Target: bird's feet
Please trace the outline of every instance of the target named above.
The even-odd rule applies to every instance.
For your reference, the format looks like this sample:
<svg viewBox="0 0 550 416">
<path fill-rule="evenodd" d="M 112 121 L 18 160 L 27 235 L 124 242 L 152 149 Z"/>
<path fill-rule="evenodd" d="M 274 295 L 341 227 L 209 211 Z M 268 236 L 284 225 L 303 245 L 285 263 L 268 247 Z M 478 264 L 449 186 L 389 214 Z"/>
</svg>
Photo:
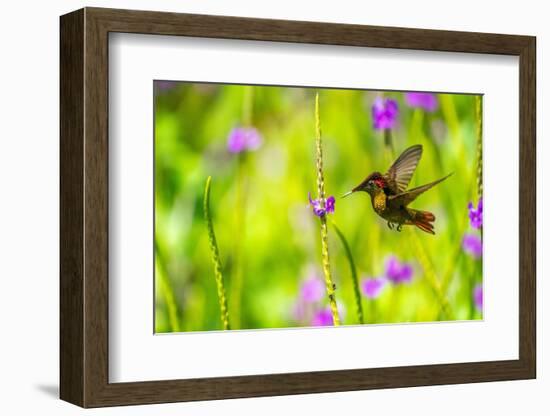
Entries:
<svg viewBox="0 0 550 416">
<path fill-rule="evenodd" d="M 393 230 L 395 226 L 396 227 L 396 231 L 401 232 L 403 224 L 399 223 L 393 223 L 389 221 L 388 220 L 387 225 L 390 230 Z"/>
</svg>

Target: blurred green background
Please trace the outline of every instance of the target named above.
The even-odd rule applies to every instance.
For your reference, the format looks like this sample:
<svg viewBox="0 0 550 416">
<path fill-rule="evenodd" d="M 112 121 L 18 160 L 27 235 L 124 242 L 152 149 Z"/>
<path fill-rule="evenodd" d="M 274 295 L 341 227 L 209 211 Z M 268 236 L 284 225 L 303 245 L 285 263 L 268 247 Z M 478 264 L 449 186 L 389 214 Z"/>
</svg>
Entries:
<svg viewBox="0 0 550 416">
<path fill-rule="evenodd" d="M 482 256 L 465 246 L 465 235 L 480 241 L 482 231 L 470 225 L 468 202 L 478 203 L 478 114 L 475 95 L 433 94 L 430 106 L 408 102 L 404 92 L 252 86 L 155 81 L 155 332 L 222 330 L 218 297 L 203 211 L 203 197 L 207 176 L 212 176 L 210 206 L 219 249 L 232 329 L 247 329 L 326 325 L 332 323 L 326 313 L 327 302 L 321 265 L 319 218 L 313 215 L 307 192 L 317 198 L 314 101 L 319 92 L 326 193 L 336 197 L 335 213 L 328 215 L 329 224 L 335 222 L 349 244 L 358 275 L 364 320 L 366 324 L 481 319 Z M 385 221 L 374 213 L 367 193 L 357 193 L 345 199 L 338 198 L 375 170 L 385 172 L 402 150 L 416 143 L 424 145 L 423 155 L 409 187 L 419 186 L 454 171 L 454 175 L 413 202 L 410 206 L 435 213 L 435 237 L 414 227 L 404 226 L 402 232 L 388 229 Z M 330 259 L 338 306 L 343 324 L 359 324 L 349 260 L 331 224 L 329 231 Z M 384 131 L 375 128 L 374 103 L 382 98 L 396 101 L 398 109 L 391 132 L 394 154 L 390 155 L 384 144 Z M 253 129 L 255 144 L 238 150 L 231 141 L 237 127 Z M 388 268 L 389 262 L 413 269 L 406 282 L 395 283 Z M 379 283 L 376 293 L 369 293 L 364 286 L 375 277 Z"/>
</svg>

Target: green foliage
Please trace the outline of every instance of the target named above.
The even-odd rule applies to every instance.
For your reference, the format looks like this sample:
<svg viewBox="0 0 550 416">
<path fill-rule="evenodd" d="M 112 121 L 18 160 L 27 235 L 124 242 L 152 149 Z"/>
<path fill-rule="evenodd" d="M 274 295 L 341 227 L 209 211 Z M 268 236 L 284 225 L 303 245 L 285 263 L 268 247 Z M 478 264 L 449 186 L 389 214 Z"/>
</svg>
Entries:
<svg viewBox="0 0 550 416">
<path fill-rule="evenodd" d="M 214 277 L 209 238 L 203 215 L 204 184 L 210 175 L 215 186 L 210 191 L 210 214 L 215 228 L 228 304 L 233 306 L 232 297 L 238 291 L 239 324 L 235 325 L 229 310 L 232 329 L 277 328 L 310 325 L 310 320 L 295 316 L 301 285 L 313 272 L 324 282 L 318 217 L 314 216 L 308 203 L 308 191 L 316 198 L 317 182 L 314 105 L 315 93 L 319 93 L 322 125 L 324 185 L 326 196 L 337 196 L 335 214 L 328 214 L 336 223 L 349 248 L 359 279 L 383 275 L 386 257 L 393 255 L 413 265 L 415 274 L 411 283 L 395 286 L 388 283 L 377 299 L 362 298 L 364 323 L 416 322 L 453 319 L 480 319 L 481 315 L 473 303 L 472 290 L 482 279 L 482 260 L 472 258 L 461 249 L 464 233 L 480 234 L 468 222 L 468 202 L 478 200 L 478 130 L 475 95 L 437 94 L 439 105 L 435 112 L 408 107 L 402 92 L 385 92 L 383 96 L 395 99 L 399 106 L 398 122 L 392 133 L 394 151 L 398 154 L 411 144 L 423 144 L 424 153 L 410 186 L 418 186 L 454 172 L 453 176 L 413 202 L 412 207 L 433 212 L 436 217 L 434 237 L 408 225 L 400 232 L 388 229 L 385 222 L 373 212 L 368 194 L 362 193 L 339 199 L 374 170 L 385 171 L 389 166 L 384 154 L 384 133 L 373 128 L 371 105 L 380 92 L 355 90 L 319 89 L 180 83 L 173 83 L 167 88 L 155 87 L 155 230 L 156 252 L 156 299 L 155 322 L 157 332 L 219 330 L 221 325 L 217 281 Z M 328 237 L 331 270 L 342 324 L 358 324 L 356 286 L 350 272 L 350 256 L 336 233 L 329 232 Z M 227 148 L 228 136 L 233 127 L 252 125 L 262 134 L 263 144 L 256 150 L 238 154 L 230 153 Z M 242 182 L 237 178 L 246 173 L 246 209 L 242 208 Z M 328 306 L 327 294 L 312 307 L 321 308 Z M 241 272 L 242 282 L 235 281 Z"/>
</svg>

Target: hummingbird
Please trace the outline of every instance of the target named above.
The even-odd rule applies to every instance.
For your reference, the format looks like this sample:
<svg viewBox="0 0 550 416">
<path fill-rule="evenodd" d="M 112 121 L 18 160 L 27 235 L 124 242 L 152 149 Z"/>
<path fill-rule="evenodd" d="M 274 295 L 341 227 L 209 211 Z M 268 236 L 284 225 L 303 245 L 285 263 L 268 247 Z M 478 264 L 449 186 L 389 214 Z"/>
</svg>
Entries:
<svg viewBox="0 0 550 416">
<path fill-rule="evenodd" d="M 421 158 L 423 150 L 422 145 L 413 145 L 402 152 L 385 174 L 374 172 L 369 175 L 357 186 L 341 197 L 345 197 L 355 192 L 362 191 L 366 192 L 370 195 L 373 208 L 378 215 L 387 221 L 387 225 L 392 230 L 395 226 L 397 231 L 401 231 L 403 225 L 412 225 L 429 234 L 435 234 L 433 224 L 435 217 L 433 213 L 407 207 L 412 202 L 420 195 L 448 178 L 452 173 L 444 177 L 424 185 L 407 190 L 408 185 Z"/>
</svg>

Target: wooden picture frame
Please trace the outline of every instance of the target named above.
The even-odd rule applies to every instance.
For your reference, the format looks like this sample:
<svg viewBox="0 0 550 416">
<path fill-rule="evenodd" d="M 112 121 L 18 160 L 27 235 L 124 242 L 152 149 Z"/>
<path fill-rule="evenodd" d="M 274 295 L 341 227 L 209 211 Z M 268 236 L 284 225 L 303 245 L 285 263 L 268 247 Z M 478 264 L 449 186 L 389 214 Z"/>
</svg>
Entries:
<svg viewBox="0 0 550 416">
<path fill-rule="evenodd" d="M 536 378 L 536 373 L 536 190 L 536 111 L 535 64 L 536 42 L 534 37 L 524 36 L 336 24 L 92 8 L 86 8 L 62 16 L 60 22 L 61 107 L 60 202 L 60 395 L 62 399 L 83 407 L 93 407 L 343 391 Z M 507 55 L 518 56 L 520 69 L 519 113 L 520 125 L 518 149 L 520 158 L 519 257 L 519 360 L 514 360 L 280 374 L 122 383 L 110 383 L 108 377 L 108 171 L 108 36 L 110 32 L 286 42 Z"/>
</svg>

